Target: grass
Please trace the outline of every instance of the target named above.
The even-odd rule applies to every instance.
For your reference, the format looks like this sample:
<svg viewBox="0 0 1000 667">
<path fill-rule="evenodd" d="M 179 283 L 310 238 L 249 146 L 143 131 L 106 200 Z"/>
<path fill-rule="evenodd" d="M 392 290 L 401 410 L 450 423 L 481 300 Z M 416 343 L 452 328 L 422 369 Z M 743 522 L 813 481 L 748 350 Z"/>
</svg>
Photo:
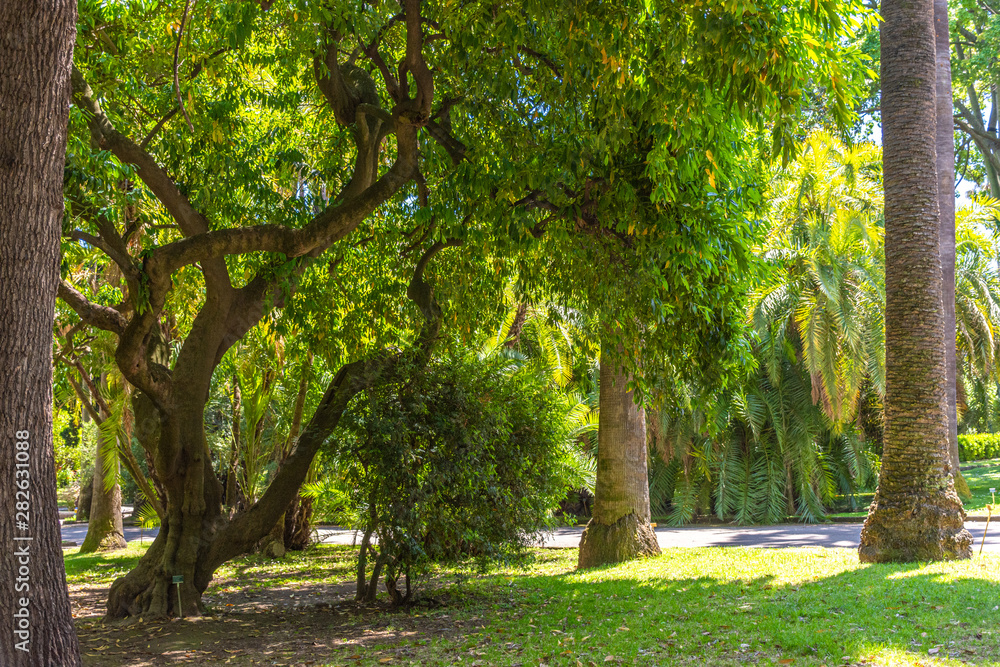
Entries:
<svg viewBox="0 0 1000 667">
<path fill-rule="evenodd" d="M 1000 459 L 992 459 L 965 463 L 961 464 L 961 469 L 972 493 L 972 498 L 963 503 L 968 516 L 987 516 L 987 505 L 994 502 L 988 488 L 995 488 L 1000 489 Z M 855 502 L 861 509 L 856 511 L 831 512 L 828 518 L 864 518 L 867 514 L 867 506 L 871 502 L 873 494 L 856 494 Z"/>
<path fill-rule="evenodd" d="M 391 611 L 383 607 L 361 608 L 347 602 L 354 548 L 323 546 L 276 562 L 248 556 L 224 567 L 207 593 L 219 615 L 198 624 L 174 623 L 153 629 L 136 627 L 135 647 L 157 652 L 148 642 L 153 633 L 173 632 L 170 646 L 204 664 L 427 665 L 567 666 L 618 665 L 922 665 L 1000 665 L 1000 557 L 992 555 L 966 562 L 904 565 L 859 565 L 854 550 L 709 548 L 668 550 L 662 556 L 613 567 L 575 572 L 576 550 L 538 550 L 536 563 L 527 570 L 507 569 L 485 576 L 458 567 L 434 570 L 421 588 L 424 602 L 407 610 Z M 66 556 L 68 577 L 74 588 L 103 585 L 137 558 L 140 548 L 109 556 Z M 161 664 L 157 662 L 100 661 L 99 650 L 111 645 L 98 620 L 77 623 L 89 664 Z M 297 591 L 295 607 L 274 601 L 256 612 L 227 616 L 227 606 L 271 589 Z M 123 629 L 113 628 L 116 645 L 125 655 L 134 648 Z M 254 636 L 253 651 L 239 651 Z M 237 633 L 227 645 L 227 627 Z"/>
<path fill-rule="evenodd" d="M 964 503 L 968 514 L 983 515 L 987 514 L 986 505 L 994 502 L 988 488 L 995 488 L 1000 489 L 1000 459 L 993 459 L 968 463 L 961 466 L 963 473 L 972 493 L 972 499 Z"/>
</svg>

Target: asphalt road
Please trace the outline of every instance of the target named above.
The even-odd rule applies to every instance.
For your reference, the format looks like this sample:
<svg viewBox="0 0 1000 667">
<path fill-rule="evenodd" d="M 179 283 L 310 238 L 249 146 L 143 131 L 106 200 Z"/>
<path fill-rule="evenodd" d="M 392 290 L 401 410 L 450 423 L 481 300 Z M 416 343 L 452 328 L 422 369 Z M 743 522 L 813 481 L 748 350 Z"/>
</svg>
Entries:
<svg viewBox="0 0 1000 667">
<path fill-rule="evenodd" d="M 740 546 L 745 547 L 800 547 L 855 548 L 859 545 L 861 523 L 836 523 L 832 524 L 788 524 L 754 527 L 690 526 L 679 528 L 657 527 L 655 531 L 661 548 L 680 547 Z M 583 528 L 560 528 L 546 535 L 541 546 L 552 548 L 571 548 L 578 547 Z M 317 529 L 320 541 L 330 544 L 354 544 L 356 537 L 354 531 L 336 527 L 324 526 Z M 88 526 L 70 524 L 62 526 L 62 540 L 82 544 Z M 997 522 L 991 523 L 984 550 L 1000 552 L 1000 518 Z M 136 527 L 125 527 L 127 541 L 151 540 L 158 529 L 141 530 Z M 966 527 L 975 538 L 974 551 L 978 552 L 986 522 L 967 522 Z"/>
</svg>

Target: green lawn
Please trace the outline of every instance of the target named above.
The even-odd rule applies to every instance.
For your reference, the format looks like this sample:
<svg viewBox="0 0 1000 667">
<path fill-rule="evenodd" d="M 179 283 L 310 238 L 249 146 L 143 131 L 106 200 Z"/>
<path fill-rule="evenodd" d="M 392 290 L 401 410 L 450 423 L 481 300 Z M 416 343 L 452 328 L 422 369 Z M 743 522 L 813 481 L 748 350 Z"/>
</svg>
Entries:
<svg viewBox="0 0 1000 667">
<path fill-rule="evenodd" d="M 793 549 L 674 549 L 657 558 L 586 572 L 574 571 L 576 550 L 538 550 L 538 561 L 527 571 L 510 569 L 484 577 L 463 569 L 438 569 L 422 587 L 424 602 L 404 611 L 356 607 L 348 601 L 353 548 L 321 547 L 276 562 L 248 556 L 225 567 L 208 592 L 216 616 L 193 623 L 164 623 L 123 629 L 105 625 L 94 617 L 77 620 L 87 665 L 161 664 L 123 658 L 138 650 L 157 655 L 167 645 L 175 654 L 194 656 L 200 664 L 353 665 L 565 665 L 843 665 L 1000 665 L 1000 559 L 995 555 L 960 563 L 861 566 L 853 550 Z M 139 555 L 135 550 L 111 557 L 67 556 L 68 578 L 75 593 L 105 584 Z M 300 608 L 265 595 L 275 591 L 295 591 Z M 228 611 L 247 599 L 257 605 L 252 613 Z"/>
<path fill-rule="evenodd" d="M 988 489 L 993 488 L 1000 490 L 1000 459 L 992 459 L 961 464 L 961 469 L 972 493 L 972 499 L 963 502 L 968 516 L 987 516 L 987 505 L 994 502 Z M 867 506 L 870 502 L 873 494 L 857 494 L 854 500 L 861 510 L 853 512 L 844 511 L 831 513 L 829 518 L 865 517 L 867 513 Z"/>
<path fill-rule="evenodd" d="M 994 502 L 988 488 L 995 488 L 1000 489 L 1000 459 L 993 459 L 962 464 L 961 468 L 972 493 L 972 499 L 964 503 L 968 514 L 979 515 L 987 514 L 986 505 Z"/>
</svg>

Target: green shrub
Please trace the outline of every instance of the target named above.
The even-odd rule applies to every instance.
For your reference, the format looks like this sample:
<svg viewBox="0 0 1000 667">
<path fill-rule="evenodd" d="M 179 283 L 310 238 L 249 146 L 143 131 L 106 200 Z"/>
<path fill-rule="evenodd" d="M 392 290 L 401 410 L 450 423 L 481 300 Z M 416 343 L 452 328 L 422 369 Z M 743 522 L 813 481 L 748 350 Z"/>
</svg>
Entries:
<svg viewBox="0 0 1000 667">
<path fill-rule="evenodd" d="M 524 557 L 536 533 L 551 523 L 551 510 L 564 495 L 573 470 L 568 445 L 567 400 L 535 373 L 514 369 L 502 358 L 479 359 L 472 355 L 432 362 L 426 369 L 416 370 L 405 383 L 369 390 L 355 399 L 334 435 L 335 451 L 331 452 L 338 464 L 355 526 L 364 535 L 358 565 L 358 599 L 373 600 L 381 574 L 394 604 L 409 599 L 411 579 L 430 564 L 474 558 L 481 567 Z M 405 595 L 395 587 L 406 576 Z"/>
<path fill-rule="evenodd" d="M 997 458 L 1000 457 L 1000 433 L 985 433 L 981 434 L 965 434 L 958 435 L 960 462 Z"/>
</svg>

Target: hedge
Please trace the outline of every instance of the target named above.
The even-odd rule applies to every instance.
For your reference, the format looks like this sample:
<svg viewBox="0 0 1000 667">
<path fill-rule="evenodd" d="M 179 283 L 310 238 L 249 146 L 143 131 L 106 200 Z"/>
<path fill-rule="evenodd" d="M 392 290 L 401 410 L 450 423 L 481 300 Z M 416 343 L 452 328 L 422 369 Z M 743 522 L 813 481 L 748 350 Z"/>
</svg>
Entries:
<svg viewBox="0 0 1000 667">
<path fill-rule="evenodd" d="M 986 459 L 1000 458 L 1000 433 L 987 433 L 981 434 L 958 435 L 960 462 L 971 461 Z"/>
</svg>

